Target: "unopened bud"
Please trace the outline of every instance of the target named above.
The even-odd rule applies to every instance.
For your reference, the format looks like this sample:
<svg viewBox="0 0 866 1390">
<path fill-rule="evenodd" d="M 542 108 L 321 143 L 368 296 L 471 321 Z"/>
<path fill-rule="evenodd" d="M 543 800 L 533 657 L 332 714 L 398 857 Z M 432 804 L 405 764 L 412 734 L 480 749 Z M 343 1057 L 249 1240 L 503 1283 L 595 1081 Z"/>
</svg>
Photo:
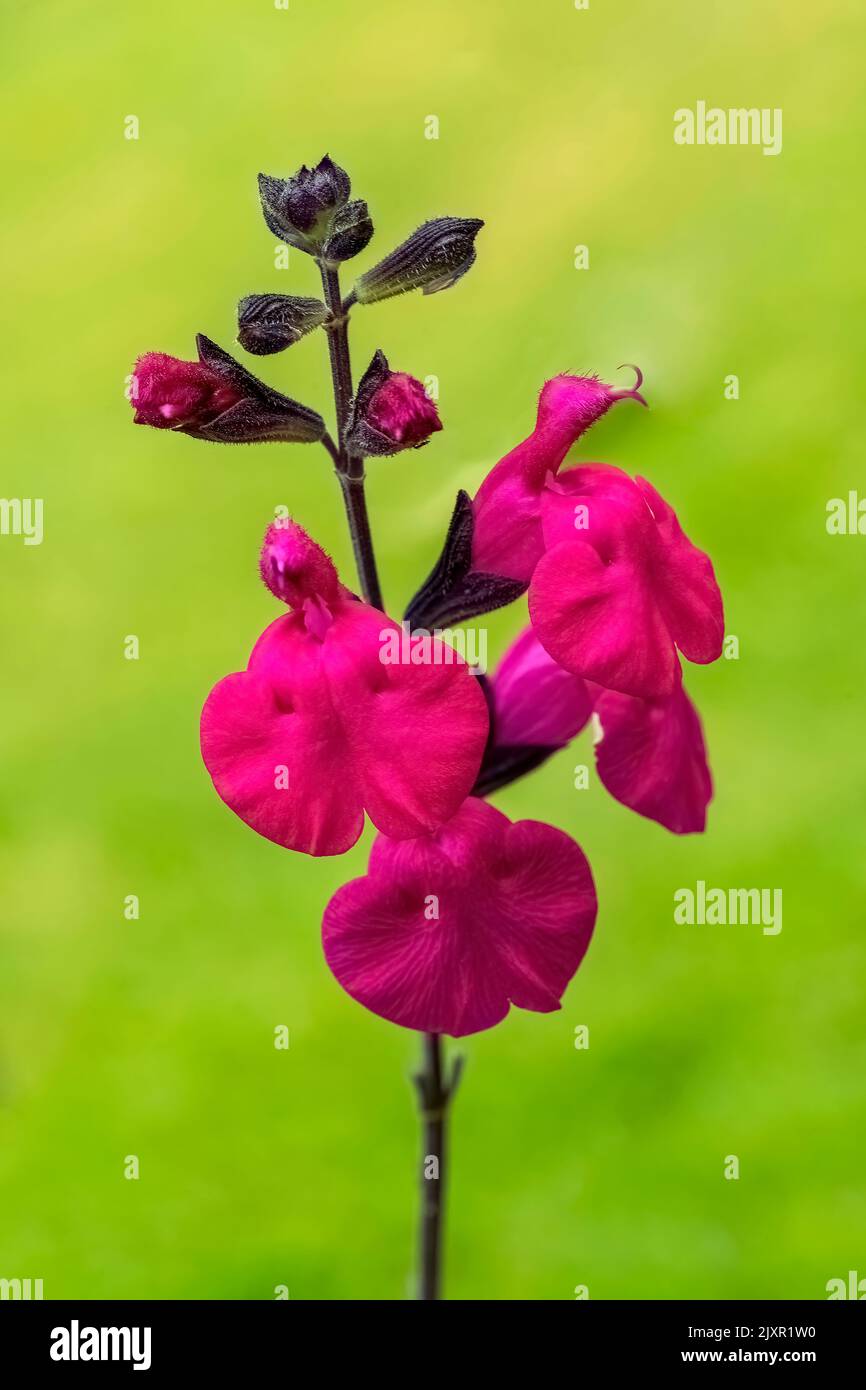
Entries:
<svg viewBox="0 0 866 1390">
<path fill-rule="evenodd" d="M 129 388 L 135 423 L 176 430 L 196 438 L 225 443 L 281 442 L 314 442 L 322 439 L 326 427 L 320 414 L 262 383 L 215 343 L 200 333 L 196 339 L 199 362 L 185 362 L 160 353 L 147 353 L 137 360 Z"/>
<path fill-rule="evenodd" d="M 315 255 L 329 234 L 335 213 L 347 203 L 351 189 L 350 179 L 346 172 L 326 156 L 312 169 L 303 166 L 291 177 L 285 180 L 259 174 L 259 190 L 266 224 L 273 234 L 290 245 Z"/>
<path fill-rule="evenodd" d="M 354 290 L 354 298 L 361 303 L 368 304 L 416 289 L 431 294 L 449 288 L 470 269 L 476 257 L 474 240 L 484 223 L 478 219 L 443 217 L 426 222 L 382 261 L 359 278 Z"/>
<path fill-rule="evenodd" d="M 339 594 L 339 582 L 333 561 L 297 522 L 287 518 L 271 524 L 266 533 L 260 557 L 260 570 L 263 581 L 276 597 L 293 608 L 300 609 L 307 600 L 320 600 L 326 604 L 334 601 Z"/>
<path fill-rule="evenodd" d="M 307 333 L 323 324 L 328 315 L 327 306 L 319 299 L 273 294 L 247 295 L 238 305 L 238 340 L 245 350 L 255 355 L 268 355 L 281 351 L 297 342 Z"/>
<path fill-rule="evenodd" d="M 327 264 L 334 266 L 355 256 L 365 249 L 372 237 L 374 230 L 366 202 L 359 200 L 348 203 L 336 212 L 333 218 L 330 231 L 321 248 L 320 259 Z"/>
<path fill-rule="evenodd" d="M 433 433 L 443 428 L 437 410 L 420 381 L 406 373 L 392 372 L 383 353 L 379 349 L 362 379 L 352 406 L 346 437 L 346 445 L 350 453 L 360 457 L 390 455 L 411 447 L 421 447 Z"/>
</svg>

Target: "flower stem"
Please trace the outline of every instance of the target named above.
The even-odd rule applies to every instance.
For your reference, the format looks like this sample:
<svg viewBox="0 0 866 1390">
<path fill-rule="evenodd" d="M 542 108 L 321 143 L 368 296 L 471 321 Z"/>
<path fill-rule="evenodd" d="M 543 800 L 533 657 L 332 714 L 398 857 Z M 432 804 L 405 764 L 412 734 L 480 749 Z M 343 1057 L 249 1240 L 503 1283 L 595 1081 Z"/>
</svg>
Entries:
<svg viewBox="0 0 866 1390">
<path fill-rule="evenodd" d="M 376 609 L 385 610 L 377 572 L 364 490 L 364 477 L 352 477 L 346 472 L 338 471 L 355 559 L 364 600 Z"/>
<path fill-rule="evenodd" d="M 347 330 L 348 316 L 343 312 L 339 281 L 339 271 L 320 263 L 320 270 L 325 300 L 331 316 L 325 326 L 327 331 L 336 409 L 339 445 L 343 447 L 345 428 L 352 397 L 352 382 Z"/>
<path fill-rule="evenodd" d="M 337 422 L 337 449 L 335 468 L 340 482 L 363 598 L 371 605 L 380 609 L 384 608 L 372 542 L 364 486 L 363 460 L 348 454 L 345 444 L 345 433 L 353 391 L 348 339 L 348 314 L 343 311 L 338 270 L 321 264 L 320 268 L 325 299 L 332 317 L 326 325 Z"/>
<path fill-rule="evenodd" d="M 415 1076 L 423 1123 L 423 1152 L 421 1156 L 421 1215 L 417 1298 L 423 1301 L 439 1300 L 441 1293 L 442 1246 L 447 1158 L 447 1125 L 449 1109 L 461 1076 L 464 1060 L 461 1054 L 454 1059 L 447 1081 L 444 1072 L 441 1034 L 428 1033 L 423 1035 L 422 1071 Z"/>
<path fill-rule="evenodd" d="M 341 487 L 362 594 L 366 602 L 384 611 L 365 496 L 363 459 L 353 457 L 346 449 L 345 433 L 353 392 L 348 339 L 348 315 L 355 298 L 351 295 L 342 303 L 338 270 L 320 264 L 324 296 L 331 315 L 326 325 L 337 422 L 337 444 L 327 437 L 325 443 L 332 456 Z M 421 1156 L 421 1216 L 418 1283 L 419 1300 L 439 1300 L 441 1288 L 442 1240 L 448 1109 L 461 1073 L 462 1057 L 455 1059 L 448 1082 L 444 1080 L 441 1035 L 431 1033 L 423 1034 L 422 1070 L 415 1077 L 423 1126 L 423 1152 Z"/>
<path fill-rule="evenodd" d="M 421 1171 L 421 1213 L 418 1299 L 423 1300 L 439 1300 L 440 1289 L 443 1191 L 445 1160 L 445 1101 L 441 1081 L 441 1041 L 438 1034 L 425 1034 L 423 1040 L 424 1082 L 420 1084 L 423 1125 L 423 1148 Z"/>
</svg>

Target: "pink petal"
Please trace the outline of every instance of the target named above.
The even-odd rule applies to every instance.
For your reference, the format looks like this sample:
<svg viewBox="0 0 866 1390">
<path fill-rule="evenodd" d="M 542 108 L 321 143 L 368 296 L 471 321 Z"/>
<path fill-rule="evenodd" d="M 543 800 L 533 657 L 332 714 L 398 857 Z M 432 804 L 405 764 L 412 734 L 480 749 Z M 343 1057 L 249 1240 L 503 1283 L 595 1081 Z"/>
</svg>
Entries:
<svg viewBox="0 0 866 1390">
<path fill-rule="evenodd" d="M 592 710 L 592 701 L 585 682 L 559 665 L 542 647 L 532 627 L 527 627 L 507 650 L 493 677 L 496 743 L 501 746 L 564 747 L 586 725 Z"/>
<path fill-rule="evenodd" d="M 344 853 L 358 840 L 365 818 L 361 790 L 341 727 L 330 715 L 326 690 L 321 702 L 299 698 L 294 709 L 289 701 L 287 685 L 279 695 L 269 683 L 249 672 L 228 675 L 214 687 L 203 709 L 201 724 L 201 753 L 220 798 L 247 824 L 264 837 L 287 848 L 318 856 Z"/>
<path fill-rule="evenodd" d="M 473 503 L 474 524 L 472 566 L 474 572 L 495 574 L 527 583 L 543 551 L 543 545 L 540 521 L 540 488 L 525 479 L 521 457 L 515 457 L 526 445 L 522 445 L 494 468 L 480 488 Z"/>
<path fill-rule="evenodd" d="M 638 478 L 636 482 L 654 516 L 661 544 L 662 570 L 659 576 L 659 600 L 670 630 L 679 648 L 689 661 L 705 664 L 717 660 L 723 651 L 724 621 L 722 598 L 710 559 L 690 541 L 683 531 L 674 511 L 645 479 Z"/>
<path fill-rule="evenodd" d="M 202 754 L 219 795 L 249 826 L 285 847 L 315 855 L 342 853 L 358 840 L 365 808 L 378 828 L 399 839 L 436 829 L 457 810 L 475 782 L 488 733 L 488 715 L 483 693 L 466 664 L 388 665 L 381 660 L 383 635 L 400 630 L 380 612 L 354 600 L 339 598 L 332 603 L 333 621 L 313 636 L 304 612 L 287 614 L 270 625 L 255 646 L 246 672 L 225 678 L 212 692 L 202 713 Z M 287 787 L 275 784 L 280 767 L 288 768 Z M 445 655 L 444 645 L 436 643 L 433 654 Z"/>
<path fill-rule="evenodd" d="M 548 478 L 541 500 L 541 517 L 545 550 L 565 540 L 589 540 L 604 559 L 616 546 L 631 541 L 649 549 L 653 541 L 652 513 L 634 480 L 620 468 L 603 464 L 583 464 L 562 472 L 555 478 Z"/>
<path fill-rule="evenodd" d="M 322 941 L 329 966 L 347 992 L 375 1013 L 406 1028 L 462 1036 L 493 1026 L 508 1014 L 509 1003 L 539 1012 L 557 1010 L 562 993 L 586 953 L 598 908 L 590 870 L 582 851 L 565 833 L 535 821 L 512 824 L 489 804 L 471 798 L 436 836 L 395 844 L 380 836 L 374 847 L 367 876 L 341 887 L 326 908 Z"/>
<path fill-rule="evenodd" d="M 712 783 L 700 719 L 681 684 L 672 695 L 662 701 L 646 701 L 607 691 L 599 693 L 595 709 L 601 728 L 601 739 L 596 746 L 596 761 L 600 779 L 609 792 L 624 805 L 656 821 L 674 833 L 700 832 L 705 829 L 707 807 L 712 796 Z"/>
<path fill-rule="evenodd" d="M 341 721 L 370 818 L 380 831 L 398 840 L 436 830 L 457 811 L 475 783 L 489 730 L 489 718 L 483 692 L 470 669 L 448 645 L 430 638 L 426 648 L 431 660 L 428 664 L 384 664 L 379 658 L 385 633 L 399 631 L 395 623 L 360 602 L 344 604 L 323 649 L 334 708 Z M 375 663 L 369 663 L 369 651 L 377 653 Z"/>
<path fill-rule="evenodd" d="M 536 566 L 529 592 L 529 609 L 535 632 L 550 655 L 564 668 L 606 688 L 648 698 L 668 695 L 674 689 L 678 667 L 674 644 L 653 592 L 638 539 L 635 545 L 619 544 L 605 562 L 588 540 L 574 540 L 555 545 Z"/>
</svg>

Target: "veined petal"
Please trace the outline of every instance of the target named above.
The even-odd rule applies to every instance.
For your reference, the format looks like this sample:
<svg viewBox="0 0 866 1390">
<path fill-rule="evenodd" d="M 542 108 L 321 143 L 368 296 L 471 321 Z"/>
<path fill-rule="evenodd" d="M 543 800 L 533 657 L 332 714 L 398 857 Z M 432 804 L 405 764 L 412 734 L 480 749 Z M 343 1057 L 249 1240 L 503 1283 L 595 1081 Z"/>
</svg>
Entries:
<svg viewBox="0 0 866 1390">
<path fill-rule="evenodd" d="M 369 816 L 378 829 L 396 840 L 435 831 L 456 812 L 472 788 L 479 769 L 489 727 L 487 705 L 476 677 L 452 648 L 431 636 L 407 640 L 395 623 L 362 603 L 344 603 L 322 648 L 334 707 L 342 723 Z M 409 658 L 386 662 L 390 637 L 399 637 L 401 652 Z"/>
<path fill-rule="evenodd" d="M 206 703 L 202 717 L 202 754 L 220 797 L 257 832 L 285 847 L 315 855 L 344 853 L 360 836 L 365 808 L 376 826 L 398 840 L 436 829 L 458 809 L 475 782 L 488 734 L 488 706 L 473 674 L 451 649 L 428 638 L 423 662 L 385 661 L 386 639 L 400 640 L 401 630 L 379 611 L 341 594 L 331 600 L 327 622 L 311 625 L 304 610 L 284 614 L 268 627 L 256 643 L 247 670 L 220 681 Z"/>
<path fill-rule="evenodd" d="M 659 576 L 659 601 L 676 644 L 688 660 L 701 664 L 713 662 L 721 656 L 724 633 L 724 619 L 722 598 L 711 561 L 708 556 L 694 545 L 684 533 L 674 510 L 644 478 L 638 478 L 636 482 L 653 514 L 661 543 L 662 572 Z"/>
<path fill-rule="evenodd" d="M 600 726 L 600 739 L 595 746 L 597 767 L 601 782 L 617 800 L 640 814 L 653 819 L 676 834 L 704 831 L 707 807 L 712 797 L 712 784 L 701 723 L 697 712 L 680 682 L 672 695 L 660 701 L 647 701 L 608 691 L 599 692 L 594 710 Z"/>
<path fill-rule="evenodd" d="M 300 698 L 294 708 L 290 702 L 290 687 L 284 682 L 280 691 L 251 671 L 229 675 L 215 686 L 204 707 L 201 723 L 201 753 L 219 796 L 252 830 L 282 846 L 316 856 L 344 853 L 359 839 L 364 823 L 363 799 L 344 734 L 329 705 L 325 689 L 316 700 Z"/>
<path fill-rule="evenodd" d="M 670 694 L 676 683 L 677 661 L 674 645 L 639 556 L 622 549 L 605 562 L 588 541 L 576 540 L 555 545 L 537 565 L 529 591 L 529 609 L 534 629 L 549 654 L 568 670 L 606 688 L 649 698 Z"/>
<path fill-rule="evenodd" d="M 496 743 L 508 746 L 533 745 L 554 748 L 566 746 L 588 722 L 592 709 L 592 701 L 585 682 L 558 664 L 541 645 L 533 628 L 529 625 L 518 637 L 504 655 L 493 676 L 494 726 Z"/>
<path fill-rule="evenodd" d="M 434 836 L 393 846 L 380 837 L 375 846 L 367 876 L 343 886 L 330 901 L 323 920 L 323 944 L 328 965 L 346 991 L 378 1015 L 411 1029 L 463 1036 L 493 1026 L 507 1015 L 510 1003 L 539 1012 L 558 1010 L 562 993 L 584 956 L 594 927 L 597 905 L 590 869 L 580 848 L 563 832 L 535 821 L 512 824 L 489 804 L 470 798 L 450 823 Z"/>
</svg>

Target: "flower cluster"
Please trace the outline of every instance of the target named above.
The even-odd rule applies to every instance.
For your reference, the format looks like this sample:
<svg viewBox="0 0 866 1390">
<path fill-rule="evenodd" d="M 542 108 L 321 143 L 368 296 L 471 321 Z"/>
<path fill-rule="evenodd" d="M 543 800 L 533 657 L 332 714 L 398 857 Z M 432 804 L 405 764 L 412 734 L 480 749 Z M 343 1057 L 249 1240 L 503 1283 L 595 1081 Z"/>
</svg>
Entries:
<svg viewBox="0 0 866 1390">
<path fill-rule="evenodd" d="M 493 1026 L 514 1006 L 539 1012 L 554 1011 L 587 949 L 598 910 L 592 876 L 581 847 L 564 831 L 533 820 L 513 824 L 485 798 L 542 764 L 594 720 L 598 779 L 619 802 L 678 834 L 703 830 L 712 789 L 701 724 L 683 685 L 681 658 L 703 664 L 719 658 L 723 636 L 722 600 L 709 558 L 686 537 L 672 508 L 649 483 L 603 463 L 564 465 L 571 447 L 618 401 L 645 403 L 639 387 L 616 389 L 593 376 L 560 375 L 542 387 L 534 431 L 490 470 L 473 497 L 459 494 L 439 559 L 404 614 L 412 632 L 406 661 L 382 661 L 383 647 L 400 626 L 381 609 L 363 493 L 363 460 L 421 446 L 442 427 L 435 407 L 415 377 L 392 370 L 381 350 L 352 391 L 345 330 L 352 309 L 419 288 L 427 295 L 452 286 L 474 263 L 479 220 L 447 217 L 430 220 L 340 297 L 338 268 L 366 248 L 374 232 L 366 201 L 352 200 L 349 176 L 327 158 L 287 179 L 259 176 L 262 210 L 270 232 L 315 258 L 321 270 L 324 301 L 261 292 L 240 300 L 238 340 L 253 355 L 274 355 L 321 328 L 329 339 L 337 412 L 336 439 L 320 414 L 265 385 L 207 338 L 198 337 L 198 363 L 148 352 L 135 364 L 130 391 L 136 422 L 218 442 L 323 442 L 343 485 L 364 597 L 343 586 L 331 559 L 296 521 L 283 518 L 268 528 L 260 558 L 261 578 L 285 610 L 256 641 L 245 669 L 219 680 L 205 703 L 201 723 L 201 752 L 219 797 L 249 826 L 282 847 L 312 855 L 341 855 L 358 840 L 367 815 L 377 830 L 366 875 L 339 888 L 323 915 L 323 946 L 330 970 L 350 995 L 377 1014 L 409 1029 L 460 1036 Z M 490 679 L 435 651 L 429 632 L 512 603 L 526 593 L 530 620 Z"/>
</svg>

